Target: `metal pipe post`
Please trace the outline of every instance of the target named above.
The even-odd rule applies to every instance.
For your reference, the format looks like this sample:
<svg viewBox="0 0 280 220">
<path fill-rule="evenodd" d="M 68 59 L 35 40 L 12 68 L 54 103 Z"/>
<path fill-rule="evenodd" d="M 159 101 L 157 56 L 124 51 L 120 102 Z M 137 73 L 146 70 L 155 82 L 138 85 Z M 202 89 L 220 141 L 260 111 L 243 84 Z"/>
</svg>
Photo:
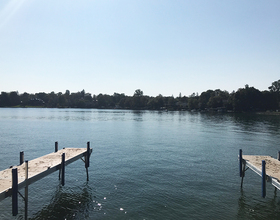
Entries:
<svg viewBox="0 0 280 220">
<path fill-rule="evenodd" d="M 12 169 L 12 212 L 13 216 L 16 216 L 18 213 L 18 173 L 17 168 L 13 168 L 15 169 Z"/>
<path fill-rule="evenodd" d="M 61 170 L 61 183 L 63 187 L 65 184 L 65 153 L 62 154 Z"/>
<path fill-rule="evenodd" d="M 24 160 L 24 151 L 21 151 L 20 154 L 20 165 L 23 164 Z"/>
<path fill-rule="evenodd" d="M 265 160 L 262 160 L 262 197 L 265 198 L 266 194 L 266 170 L 265 166 L 266 164 Z"/>
<path fill-rule="evenodd" d="M 242 155 L 242 149 L 240 149 L 239 152 L 239 169 L 240 177 L 243 177 L 242 164 L 243 160 Z"/>
<path fill-rule="evenodd" d="M 55 152 L 59 151 L 58 150 L 58 142 L 55 142 Z"/>
<path fill-rule="evenodd" d="M 27 220 L 28 216 L 28 160 L 26 160 L 25 163 L 26 167 L 25 165 L 25 179 L 26 183 L 25 190 L 25 220 Z"/>
</svg>

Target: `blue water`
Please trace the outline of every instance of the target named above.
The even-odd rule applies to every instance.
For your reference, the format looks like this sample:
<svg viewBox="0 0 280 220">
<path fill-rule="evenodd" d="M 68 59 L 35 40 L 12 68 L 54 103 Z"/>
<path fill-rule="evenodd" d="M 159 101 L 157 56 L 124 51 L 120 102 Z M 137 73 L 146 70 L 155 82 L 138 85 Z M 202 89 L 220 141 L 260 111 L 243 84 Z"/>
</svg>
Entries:
<svg viewBox="0 0 280 220">
<path fill-rule="evenodd" d="M 83 161 L 79 160 L 66 167 L 66 175 L 65 186 L 61 187 L 56 172 L 29 186 L 29 206 L 28 213 L 29 219 L 280 219 L 280 208 L 279 192 L 275 192 L 274 187 L 268 184 L 266 198 L 261 198 L 261 178 L 250 170 L 246 172 L 243 190 L 240 189 L 240 182 L 237 152 L 242 148 L 244 154 L 255 154 L 276 156 L 280 146 L 280 117 L 276 116 L 223 114 L 209 114 L 181 112 L 135 111 L 126 110 L 58 109 L 17 109 L 1 108 L 0 113 L 0 170 L 19 164 L 19 152 L 24 150 L 27 161 L 54 151 L 54 142 L 58 141 L 59 148 L 68 147 L 85 147 L 88 140 L 93 150 L 91 157 L 89 171 L 90 180 L 86 182 L 86 173 Z M 11 197 L 0 201 L 0 219 L 24 219 L 24 201 L 19 197 L 19 216 L 12 217 Z"/>
</svg>

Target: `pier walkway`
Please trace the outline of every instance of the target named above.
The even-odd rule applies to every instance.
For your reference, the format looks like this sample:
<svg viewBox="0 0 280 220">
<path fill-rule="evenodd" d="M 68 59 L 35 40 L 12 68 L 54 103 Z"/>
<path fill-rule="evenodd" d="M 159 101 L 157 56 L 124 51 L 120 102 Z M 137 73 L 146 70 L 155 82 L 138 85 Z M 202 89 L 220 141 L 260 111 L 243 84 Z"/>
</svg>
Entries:
<svg viewBox="0 0 280 220">
<path fill-rule="evenodd" d="M 280 152 L 278 152 L 278 159 L 276 159 L 270 156 L 252 155 L 242 155 L 242 150 L 240 150 L 239 155 L 239 161 L 240 177 L 242 177 L 241 186 L 242 188 L 243 183 L 243 179 L 245 175 L 245 170 L 250 169 L 262 177 L 262 196 L 265 197 L 266 193 L 266 182 L 270 183 L 278 189 L 280 190 L 280 162 L 279 160 L 280 156 Z"/>
<path fill-rule="evenodd" d="M 12 196 L 13 210 L 13 215 L 17 215 L 17 194 L 19 193 L 23 198 L 26 202 L 26 215 L 25 219 L 27 219 L 27 212 L 28 190 L 28 185 L 29 185 L 58 170 L 59 170 L 59 179 L 61 179 L 61 184 L 64 185 L 65 173 L 65 166 L 81 158 L 84 161 L 88 180 L 88 171 L 90 155 L 92 152 L 89 141 L 87 144 L 87 148 L 65 148 L 58 151 L 57 141 L 55 147 L 55 152 L 32 160 L 23 162 L 23 151 L 21 154 L 20 165 L 11 167 L 0 172 L 0 201 L 7 197 Z M 18 190 L 24 188 L 25 188 L 25 197 L 20 194 Z"/>
</svg>

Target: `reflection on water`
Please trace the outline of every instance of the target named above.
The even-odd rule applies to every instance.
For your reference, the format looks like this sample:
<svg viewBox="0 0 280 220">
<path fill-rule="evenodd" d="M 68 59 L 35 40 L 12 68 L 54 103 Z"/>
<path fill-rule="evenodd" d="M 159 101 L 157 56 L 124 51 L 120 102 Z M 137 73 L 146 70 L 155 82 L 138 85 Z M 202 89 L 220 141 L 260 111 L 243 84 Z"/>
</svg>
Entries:
<svg viewBox="0 0 280 220">
<path fill-rule="evenodd" d="M 234 122 L 236 123 L 237 127 L 241 126 L 241 129 L 239 128 L 241 130 L 250 131 L 262 131 L 269 130 L 275 132 L 279 132 L 280 128 L 280 118 L 279 116 L 271 115 L 265 115 L 251 114 L 247 114 L 243 113 L 245 114 L 234 114 Z"/>
</svg>

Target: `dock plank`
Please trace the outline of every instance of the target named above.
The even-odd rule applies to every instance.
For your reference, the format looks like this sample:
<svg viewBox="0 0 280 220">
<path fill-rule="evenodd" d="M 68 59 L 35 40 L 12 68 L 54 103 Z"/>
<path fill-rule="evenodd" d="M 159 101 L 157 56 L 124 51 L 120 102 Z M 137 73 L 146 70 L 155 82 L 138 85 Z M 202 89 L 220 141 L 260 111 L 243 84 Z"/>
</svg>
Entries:
<svg viewBox="0 0 280 220">
<path fill-rule="evenodd" d="M 276 160 L 278 159 L 273 158 L 270 156 L 249 155 L 248 155 L 243 155 L 243 159 L 248 163 L 252 165 L 261 173 L 262 171 L 262 160 L 265 160 L 266 162 L 266 174 L 272 177 L 273 178 L 278 180 L 279 183 L 280 179 L 280 161 Z"/>
<path fill-rule="evenodd" d="M 0 201 L 5 198 L 11 195 L 12 187 L 12 169 L 17 167 L 18 171 L 18 185 L 19 189 L 25 187 L 27 183 L 29 185 L 42 178 L 60 169 L 61 163 L 61 155 L 65 152 L 65 166 L 81 158 L 86 155 L 87 149 L 85 148 L 65 148 L 53 153 L 28 161 L 28 179 L 26 183 L 25 178 L 25 162 L 21 165 L 6 169 L 7 170 L 0 171 Z M 93 151 L 90 149 L 90 153 Z"/>
</svg>

